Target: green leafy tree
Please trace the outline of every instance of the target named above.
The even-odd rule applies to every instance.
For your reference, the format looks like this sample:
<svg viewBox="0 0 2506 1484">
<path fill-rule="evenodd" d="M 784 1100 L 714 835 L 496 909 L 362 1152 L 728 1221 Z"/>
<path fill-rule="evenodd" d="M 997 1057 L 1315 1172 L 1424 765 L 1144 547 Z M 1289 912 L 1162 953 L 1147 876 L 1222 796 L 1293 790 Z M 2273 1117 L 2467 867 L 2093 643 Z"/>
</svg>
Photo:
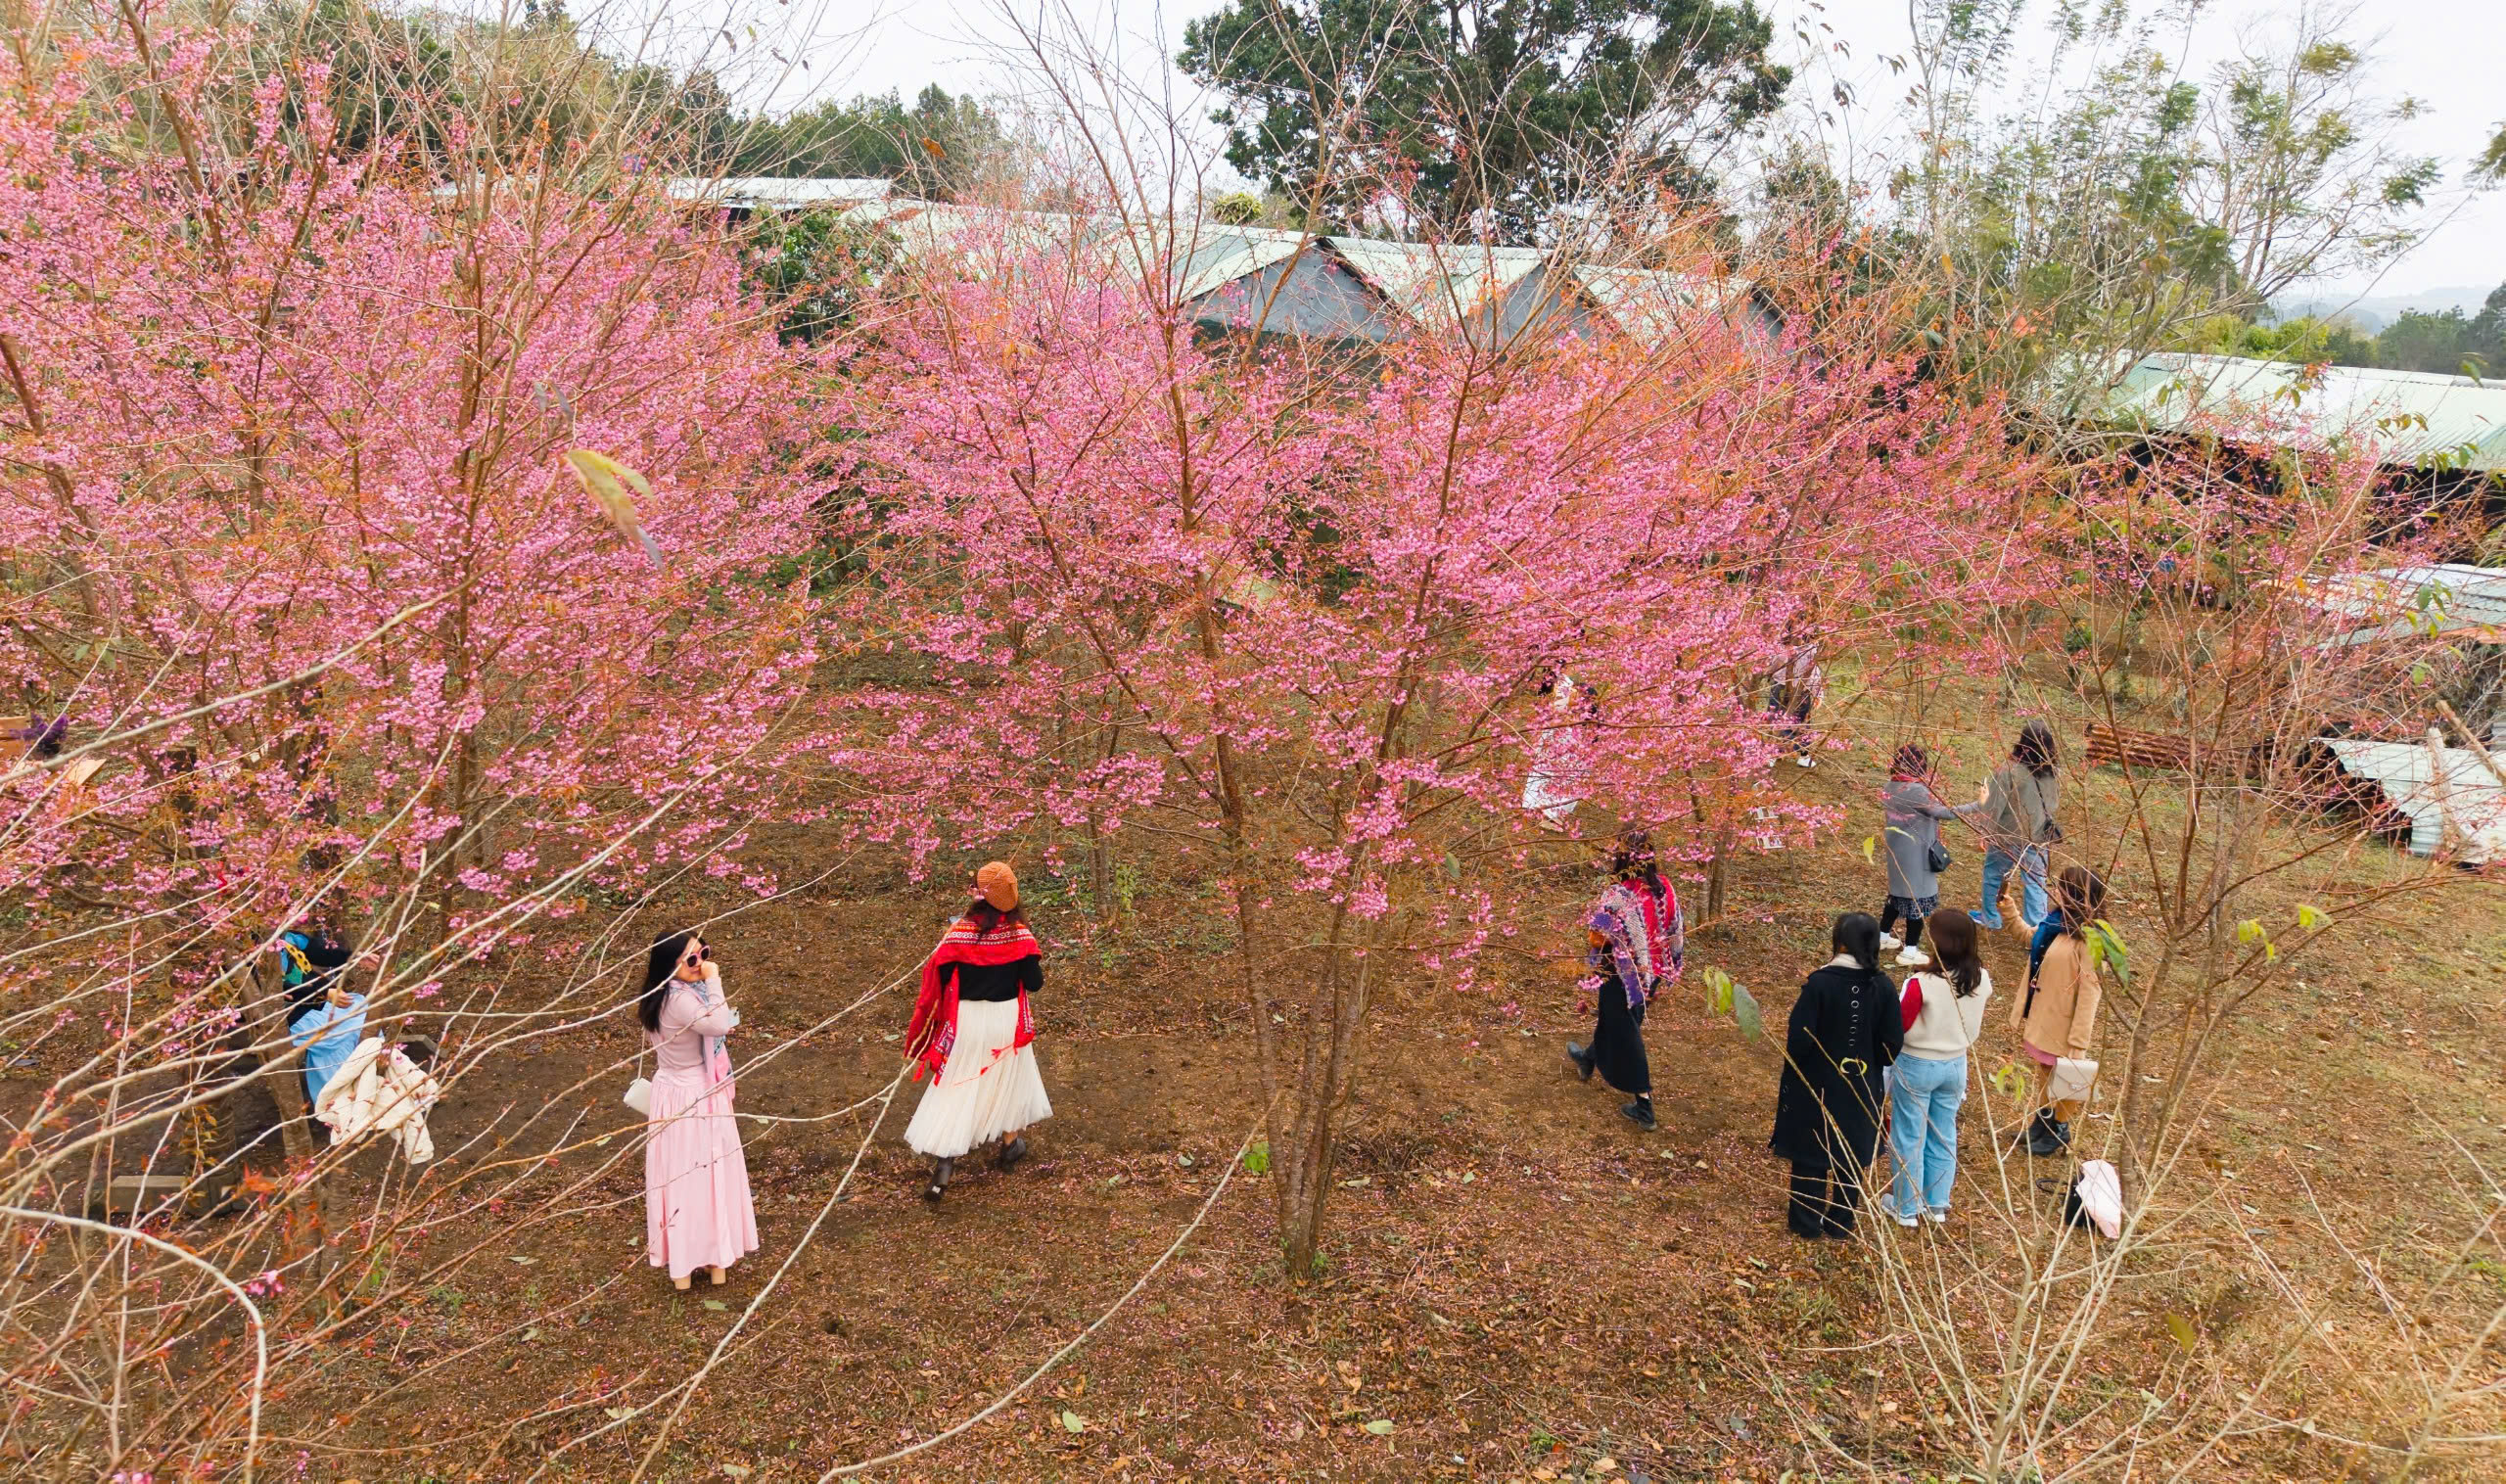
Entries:
<svg viewBox="0 0 2506 1484">
<path fill-rule="evenodd" d="M 2413 100 L 2381 93 L 2369 54 L 2344 36 L 2341 13 L 2301 8 L 2275 33 L 2251 33 L 2243 53 L 2197 79 L 2180 69 L 2191 13 L 2161 4 L 2137 15 L 2127 0 L 2062 11 L 2042 92 L 2010 111 L 2023 0 L 1921 0 L 1913 72 L 1922 143 L 1892 185 L 1900 261 L 1938 283 L 1923 333 L 1955 364 L 2003 384 L 2031 381 L 2050 364 L 2093 378 L 2121 363 L 2116 353 L 2217 340 L 2213 318 L 2251 322 L 2271 298 L 2307 279 L 2370 275 L 2422 238 L 2438 163 L 2398 148 L 2395 130 L 2416 112 Z M 2364 355 L 2353 338 L 2340 353 Z"/>
<path fill-rule="evenodd" d="M 2471 351 L 2468 342 L 2468 320 L 2458 307 L 2439 312 L 2404 311 L 2378 336 L 2378 348 L 2383 364 L 2396 369 L 2443 374 L 2460 374 Z"/>
<path fill-rule="evenodd" d="M 814 342 L 851 322 L 863 296 L 896 261 L 899 243 L 883 226 L 851 221 L 840 211 L 762 212 L 751 230 L 750 276 L 764 295 L 780 308 L 779 333 L 786 342 Z"/>
<path fill-rule="evenodd" d="M 2501 124 L 2475 161 L 2473 168 L 2474 178 L 2492 184 L 2506 183 L 2506 124 Z"/>
<path fill-rule="evenodd" d="M 920 195 L 948 201 L 964 195 L 1000 161 L 1009 139 L 997 115 L 979 102 L 933 85 L 923 88 L 909 108 L 896 92 L 827 102 L 780 120 L 753 120 L 742 132 L 731 165 L 734 173 L 820 178 L 880 177 L 894 179 Z"/>
<path fill-rule="evenodd" d="M 1399 200 L 1411 221 L 1515 242 L 1531 241 L 1551 214 L 1623 193 L 1638 200 L 1666 189 L 1694 198 L 1711 194 L 1710 153 L 1778 106 L 1791 74 L 1768 59 L 1772 23 L 1746 0 L 1238 0 L 1187 26 L 1179 65 L 1230 100 L 1213 117 L 1227 127 L 1230 163 L 1334 221 L 1360 222 L 1387 196 Z"/>
</svg>

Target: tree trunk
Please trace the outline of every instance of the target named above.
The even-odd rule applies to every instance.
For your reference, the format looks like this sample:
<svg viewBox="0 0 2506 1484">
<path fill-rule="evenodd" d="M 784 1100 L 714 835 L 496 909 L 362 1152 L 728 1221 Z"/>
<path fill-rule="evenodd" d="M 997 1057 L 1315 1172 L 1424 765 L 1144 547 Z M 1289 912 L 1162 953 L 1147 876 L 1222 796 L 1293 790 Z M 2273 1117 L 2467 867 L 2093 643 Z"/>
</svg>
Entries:
<svg viewBox="0 0 2506 1484">
<path fill-rule="evenodd" d="M 1287 1273 L 1294 1278 L 1315 1274 L 1332 1182 L 1336 1117 L 1353 1085 L 1357 1043 L 1376 955 L 1371 951 L 1379 934 L 1370 924 L 1354 976 L 1343 968 L 1350 945 L 1334 941 L 1327 1003 L 1316 1007 L 1327 1013 L 1327 1034 L 1321 1062 L 1298 1087 L 1301 1107 L 1294 1159 L 1296 1176 L 1282 1213 L 1281 1243 Z M 1320 1033 L 1310 1028 L 1309 1045 Z"/>
</svg>

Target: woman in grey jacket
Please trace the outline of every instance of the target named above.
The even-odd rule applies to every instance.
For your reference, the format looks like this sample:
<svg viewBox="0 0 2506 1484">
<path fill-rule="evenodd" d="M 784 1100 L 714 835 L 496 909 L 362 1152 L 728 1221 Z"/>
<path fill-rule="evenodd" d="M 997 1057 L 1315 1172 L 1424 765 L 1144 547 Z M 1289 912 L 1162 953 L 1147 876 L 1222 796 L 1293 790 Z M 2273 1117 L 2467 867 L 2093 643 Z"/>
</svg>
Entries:
<svg viewBox="0 0 2506 1484">
<path fill-rule="evenodd" d="M 2015 865 L 2022 881 L 2021 922 L 2032 932 L 2047 911 L 2047 848 L 2064 838 L 2056 819 L 2060 799 L 2056 740 L 2050 727 L 2040 719 L 2024 724 L 2007 762 L 1993 771 L 1986 783 L 1979 815 L 1986 842 L 1979 909 L 1972 914 L 1979 925 L 1997 931 L 2004 926 L 1999 904 L 2009 874 Z"/>
<path fill-rule="evenodd" d="M 1883 840 L 1886 852 L 1888 896 L 1880 919 L 1882 951 L 1896 949 L 1895 964 L 1902 967 L 1924 967 L 1932 961 L 1921 947 L 1926 919 L 1938 909 L 1940 824 L 1981 807 L 1953 808 L 1942 803 L 1931 787 L 1931 765 L 1925 748 L 1911 743 L 1900 746 L 1892 761 L 1889 781 L 1883 793 Z M 1893 929 L 1901 917 L 1906 924 L 1902 939 Z"/>
</svg>

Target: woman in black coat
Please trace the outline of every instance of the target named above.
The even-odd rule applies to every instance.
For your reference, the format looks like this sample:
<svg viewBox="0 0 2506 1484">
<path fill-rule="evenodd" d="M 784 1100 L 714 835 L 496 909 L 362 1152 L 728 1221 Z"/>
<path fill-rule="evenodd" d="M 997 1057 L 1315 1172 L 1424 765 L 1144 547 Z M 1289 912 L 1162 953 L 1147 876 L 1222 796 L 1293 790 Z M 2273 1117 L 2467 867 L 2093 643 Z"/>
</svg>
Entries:
<svg viewBox="0 0 2506 1484">
<path fill-rule="evenodd" d="M 1787 1221 L 1793 1233 L 1808 1238 L 1851 1236 L 1863 1180 L 1877 1153 L 1883 1071 L 1903 1046 L 1903 1021 L 1895 986 L 1878 967 L 1880 924 L 1867 912 L 1839 915 L 1831 936 L 1835 957 L 1808 977 L 1791 1012 L 1771 1148 L 1793 1164 Z"/>
</svg>

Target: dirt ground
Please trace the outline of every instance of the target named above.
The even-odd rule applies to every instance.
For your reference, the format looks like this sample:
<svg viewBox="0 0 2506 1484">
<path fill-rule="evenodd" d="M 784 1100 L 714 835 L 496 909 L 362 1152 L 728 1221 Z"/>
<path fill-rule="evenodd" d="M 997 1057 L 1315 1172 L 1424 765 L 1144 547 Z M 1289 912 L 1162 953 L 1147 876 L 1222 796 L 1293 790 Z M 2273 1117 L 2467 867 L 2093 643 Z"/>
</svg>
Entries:
<svg viewBox="0 0 2506 1484">
<path fill-rule="evenodd" d="M 1885 1330 L 1862 1251 L 1792 1239 L 1782 1224 L 1783 1169 L 1765 1150 L 1779 1051 L 1704 1015 L 1697 969 L 1723 967 L 1761 996 L 1774 1036 L 1837 909 L 1878 907 L 1883 880 L 1859 844 L 1876 827 L 1877 749 L 1852 747 L 1786 784 L 1852 812 L 1836 836 L 1747 861 L 1733 885 L 1734 916 L 1692 937 L 1689 979 L 1647 1022 L 1662 1129 L 1639 1133 L 1603 1088 L 1577 1083 L 1560 1051 L 1590 1024 L 1571 982 L 1525 963 L 1514 982 L 1465 996 L 1405 983 L 1372 1007 L 1321 1278 L 1281 1279 L 1266 1177 L 1239 1173 L 1189 1241 L 1104 1327 L 1005 1413 L 877 1476 L 924 1480 L 1833 1478 L 1803 1446 L 1805 1416 L 1873 1448 L 1896 1478 L 1926 1479 L 1940 1459 L 1861 1350 Z M 626 1478 L 658 1434 L 649 1414 L 562 1448 L 701 1366 L 769 1279 L 776 1283 L 667 1437 L 651 1476 L 792 1481 L 932 1435 L 996 1398 L 1102 1315 L 1200 1211 L 1258 1111 L 1247 1010 L 1195 937 L 1201 898 L 1150 877 L 1135 935 L 1056 948 L 1038 1007 L 1043 1072 L 1056 1111 L 1016 1172 L 977 1168 L 933 1206 L 900 1139 L 912 1093 L 889 1108 L 845 1202 L 828 1201 L 878 1107 L 819 1122 L 747 1126 L 763 1248 L 720 1288 L 678 1294 L 644 1265 L 640 1169 L 611 1068 L 633 1047 L 625 1022 L 560 1037 L 459 1082 L 432 1120 L 445 1164 L 482 1156 L 535 1116 L 527 1148 L 577 1118 L 580 1146 L 533 1179 L 589 1183 L 558 1213 L 521 1188 L 430 1233 L 438 1251 L 486 1244 L 459 1276 L 340 1345 L 329 1379 L 273 1403 L 271 1454 L 321 1479 Z M 2346 1214 L 2376 1242 L 2460 1224 L 2486 1199 L 2470 1161 L 2496 1159 L 2506 1123 L 2497 1024 L 2506 926 L 2493 886 L 2406 902 L 2236 1027 L 2223 1092 L 2206 1121 L 2203 1181 L 2231 1183 L 2254 1241 L 2304 1284 L 2325 1259 L 2307 1198 Z M 711 933 L 745 1022 L 733 1051 L 776 1043 L 912 965 L 954 895 L 889 877 L 836 877 L 807 895 L 749 909 Z M 2229 1270 L 2193 1268 L 2117 1307 L 2099 1366 L 2126 1381 L 2179 1345 L 2168 1316 L 2190 1315 L 2202 1356 L 2232 1371 L 2285 1304 Z M 813 1119 L 875 1093 L 893 1074 L 908 988 L 741 1076 L 743 1114 Z M 2276 1426 L 2252 1430 L 2190 1478 L 2378 1477 L 2375 1454 Z M 2257 1404 L 2275 1418 L 2302 1415 L 2343 1378 L 2309 1367 Z M 2313 868 L 2308 884 L 2410 868 L 2376 847 Z M 2025 945 L 2017 932 L 1986 936 L 1996 980 L 2016 985 Z M 1977 852 L 1961 847 L 1944 895 L 1972 898 Z M 2078 819 L 2115 780 L 2074 773 Z M 1973 1115 L 1964 1136 L 1968 1172 L 1992 1156 Z M 1587 879 L 1567 872 L 1555 883 L 1559 921 Z M 1069 936 L 1044 890 L 1037 914 L 1047 940 Z M 1974 778 L 1986 760 L 1976 742 L 1947 771 Z M 1996 1010 L 1985 1068 L 2008 1055 Z"/>
</svg>

